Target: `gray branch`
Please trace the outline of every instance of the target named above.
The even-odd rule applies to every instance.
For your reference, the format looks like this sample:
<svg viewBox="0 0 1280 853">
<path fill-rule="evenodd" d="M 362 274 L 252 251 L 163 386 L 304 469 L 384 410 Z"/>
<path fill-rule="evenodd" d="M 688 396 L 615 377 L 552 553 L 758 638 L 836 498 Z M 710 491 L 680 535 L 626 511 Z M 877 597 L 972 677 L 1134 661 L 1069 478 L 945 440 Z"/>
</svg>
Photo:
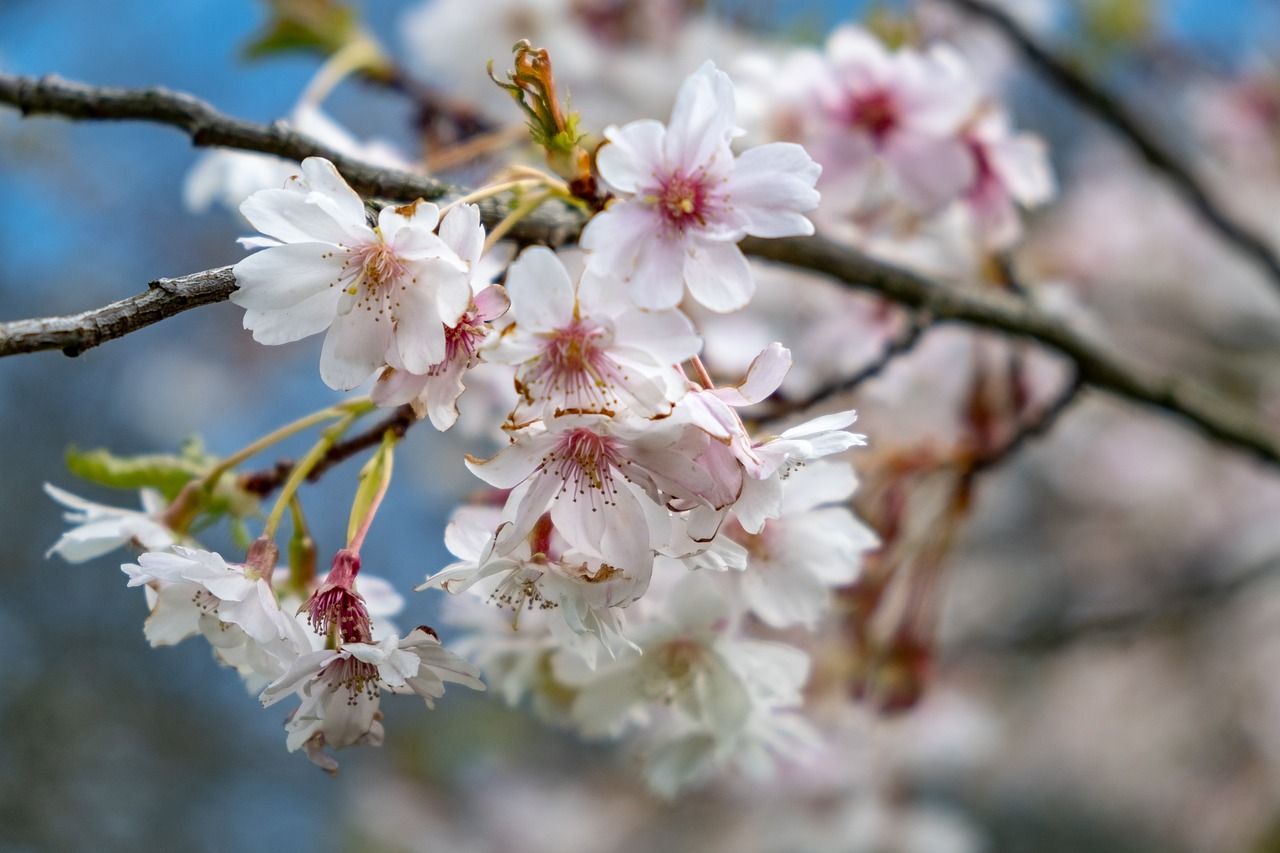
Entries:
<svg viewBox="0 0 1280 853">
<path fill-rule="evenodd" d="M 146 292 L 96 309 L 66 316 L 22 320 L 0 323 L 0 356 L 60 348 L 67 356 L 76 356 L 85 350 L 143 328 L 189 309 L 226 300 L 237 287 L 231 266 L 227 266 L 178 278 L 153 280 Z"/>
<path fill-rule="evenodd" d="M 943 322 L 958 322 L 1032 340 L 1073 361 L 1080 382 L 1125 399 L 1176 415 L 1215 439 L 1280 466 L 1280 446 L 1265 422 L 1248 409 L 1181 379 L 1152 377 L 1056 319 L 1042 313 L 1027 301 L 1006 293 L 966 291 L 948 287 L 821 237 L 764 240 L 749 237 L 742 245 L 747 254 L 823 274 L 849 286 L 870 291 Z M 0 103 L 11 103 L 27 112 L 55 113 L 74 118 L 130 118 L 168 123 L 186 129 L 196 144 L 217 144 L 291 157 L 318 155 L 331 158 L 341 173 L 362 193 L 402 201 L 457 191 L 439 182 L 398 171 L 381 169 L 339 156 L 279 125 L 266 128 L 224 117 L 194 98 L 161 90 L 112 90 L 51 79 L 36 80 L 0 75 Z M 46 349 L 60 349 L 72 355 L 192 307 L 226 299 L 235 288 L 229 267 L 153 283 L 148 292 L 81 315 L 0 323 L 0 356 Z M 566 205 L 548 206 L 522 221 L 512 234 L 517 241 L 563 245 L 575 241 L 584 218 Z M 489 199 L 481 206 L 486 223 L 491 225 L 505 215 L 505 204 Z"/>
</svg>

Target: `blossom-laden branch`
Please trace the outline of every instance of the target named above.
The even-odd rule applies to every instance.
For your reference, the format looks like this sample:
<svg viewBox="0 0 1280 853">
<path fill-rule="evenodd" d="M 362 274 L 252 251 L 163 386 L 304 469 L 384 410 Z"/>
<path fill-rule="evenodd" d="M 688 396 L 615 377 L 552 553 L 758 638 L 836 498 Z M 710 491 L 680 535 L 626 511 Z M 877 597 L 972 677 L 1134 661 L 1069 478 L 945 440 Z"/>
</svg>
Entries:
<svg viewBox="0 0 1280 853">
<path fill-rule="evenodd" d="M 1084 109 L 1109 127 L 1132 146 L 1155 171 L 1161 172 L 1194 211 L 1222 238 L 1254 261 L 1267 272 L 1274 287 L 1280 288 L 1280 255 L 1251 229 L 1237 221 L 1218 204 L 1188 166 L 1144 128 L 1142 123 L 1119 101 L 1042 45 L 1009 14 L 986 0 L 948 0 L 954 5 L 992 25 L 1018 50 L 1028 62 Z"/>
<path fill-rule="evenodd" d="M 1070 359 L 1084 384 L 1178 416 L 1213 438 L 1280 466 L 1280 445 L 1269 426 L 1252 411 L 1179 378 L 1154 378 L 1090 341 L 1068 325 L 1039 311 L 1031 303 L 1008 294 L 963 291 L 870 257 L 849 246 L 816 236 L 770 239 L 746 238 L 740 246 L 749 255 L 826 275 L 849 286 L 871 291 L 941 321 L 959 322 L 1033 340 Z M 198 144 L 216 144 L 287 156 L 332 155 L 339 172 L 360 191 L 398 202 L 453 190 L 438 182 L 395 170 L 381 169 L 339 156 L 280 126 L 267 128 L 223 117 L 194 98 L 161 90 L 104 89 L 48 78 L 37 80 L 0 74 L 0 103 L 10 103 L 29 113 L 53 113 L 75 118 L 134 118 L 187 127 Z M 0 355 L 59 348 L 72 354 L 196 305 L 225 300 L 235 288 L 228 269 L 157 282 L 148 293 L 72 317 L 14 321 L 0 325 Z M 525 217 L 511 235 L 519 241 L 557 246 L 575 241 L 584 221 L 581 214 L 565 206 L 546 206 L 535 214 Z M 488 226 L 505 216 L 504 204 L 482 206 L 482 217 Z"/>
</svg>

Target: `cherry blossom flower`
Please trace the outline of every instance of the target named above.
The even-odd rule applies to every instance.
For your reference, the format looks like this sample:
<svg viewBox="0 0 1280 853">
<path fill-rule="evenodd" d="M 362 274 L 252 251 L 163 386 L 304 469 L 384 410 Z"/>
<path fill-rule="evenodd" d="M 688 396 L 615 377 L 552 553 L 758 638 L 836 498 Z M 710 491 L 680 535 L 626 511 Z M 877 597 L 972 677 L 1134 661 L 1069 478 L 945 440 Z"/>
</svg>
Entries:
<svg viewBox="0 0 1280 853">
<path fill-rule="evenodd" d="M 357 744 L 380 745 L 383 735 L 378 712 L 382 687 L 395 692 L 412 692 L 422 697 L 431 708 L 434 700 L 444 694 L 446 681 L 484 691 L 478 669 L 442 646 L 429 628 L 419 627 L 403 638 L 391 635 L 378 643 L 343 643 L 339 648 L 310 651 L 295 659 L 289 669 L 262 692 L 261 699 L 264 708 L 296 693 L 303 701 L 286 722 L 287 745 L 290 752 L 303 747 L 312 761 L 327 770 L 336 770 L 337 763 L 323 751 L 325 747 L 336 749 Z"/>
<path fill-rule="evenodd" d="M 719 576 L 693 572 L 672 587 L 662 617 L 638 626 L 633 636 L 642 653 L 628 655 L 586 677 L 573 706 L 573 718 L 587 736 L 615 735 L 649 716 L 653 705 L 669 705 L 683 720 L 717 736 L 727 736 L 742 730 L 756 710 L 799 706 L 803 700 L 800 691 L 808 675 L 808 655 L 787 645 L 740 638 L 725 595 L 713 579 Z"/>
<path fill-rule="evenodd" d="M 412 403 L 419 416 L 427 415 L 435 427 L 442 431 L 449 429 L 458 419 L 457 401 L 464 389 L 463 377 L 479 360 L 478 351 L 492 331 L 491 322 L 505 314 L 511 304 L 503 287 L 488 283 L 499 268 L 482 260 L 484 237 L 478 208 L 473 205 L 462 205 L 444 216 L 439 231 L 441 238 L 467 266 L 466 277 L 472 296 L 467 309 L 456 323 L 444 327 L 445 357 L 421 373 L 408 370 L 395 347 L 388 349 L 386 361 L 388 366 L 380 375 L 370 396 L 377 405 L 387 407 Z"/>
<path fill-rule="evenodd" d="M 621 275 L 629 281 L 631 297 L 641 308 L 662 309 L 678 304 L 686 285 L 693 299 L 720 313 L 735 310 L 748 303 L 755 288 L 745 257 L 736 245 L 744 236 L 779 237 L 814 233 L 812 223 L 802 214 L 817 207 L 818 195 L 813 188 L 821 169 L 800 146 L 790 143 L 772 143 L 752 148 L 735 158 L 729 144 L 735 133 L 734 91 L 730 78 L 708 61 L 681 86 L 668 125 L 647 119 L 605 129 L 608 142 L 597 154 L 598 171 L 621 198 L 587 224 L 580 243 L 588 252 L 588 268 L 603 275 Z"/>
<path fill-rule="evenodd" d="M 990 108 L 964 135 L 976 164 L 976 176 L 965 194 L 965 200 L 973 216 L 979 236 L 988 248 L 998 250 L 1010 247 L 1022 233 L 1015 203 L 1030 208 L 1048 202 L 1055 194 L 1055 184 L 1042 140 L 1029 134 L 1012 134 L 1006 114 L 1001 110 Z"/>
<path fill-rule="evenodd" d="M 781 628 L 801 624 L 813 629 L 828 606 L 831 588 L 850 584 L 860 576 L 863 553 L 877 546 L 879 538 L 844 505 L 833 505 L 848 501 L 856 487 L 856 479 L 849 465 L 830 462 L 820 462 L 797 470 L 782 485 L 782 500 L 778 518 L 767 521 L 759 533 L 749 534 L 736 524 L 726 525 L 728 536 L 745 547 L 749 556 L 748 569 L 737 576 L 745 605 L 770 626 Z"/>
<path fill-rule="evenodd" d="M 937 45 L 924 54 L 907 49 L 890 54 L 878 40 L 861 29 L 846 26 L 835 31 L 827 42 L 828 77 L 821 82 L 818 95 L 825 121 L 814 140 L 814 154 L 824 167 L 823 184 L 825 194 L 865 205 L 867 191 L 882 166 L 889 185 L 882 189 L 921 214 L 933 214 L 960 195 L 974 181 L 975 163 L 959 132 L 977 107 L 979 91 L 959 56 L 949 48 Z"/>
<path fill-rule="evenodd" d="M 549 516 L 543 516 L 526 539 L 502 556 L 495 555 L 495 545 L 503 530 L 493 531 L 491 512 L 477 508 L 463 508 L 456 513 L 445 532 L 446 545 L 459 560 L 431 577 L 417 589 L 440 588 L 454 595 L 472 589 L 490 602 L 515 611 L 513 622 L 520 619 L 522 609 L 543 611 L 548 629 L 561 646 L 575 650 L 593 667 L 600 647 L 613 657 L 628 646 L 617 611 L 641 597 L 648 585 L 652 566 L 644 565 L 640 571 L 628 571 L 609 564 L 602 558 L 574 552 L 554 530 Z"/>
<path fill-rule="evenodd" d="M 502 518 L 512 523 L 496 546 L 501 555 L 527 536 L 543 513 L 549 511 L 553 525 L 572 547 L 590 554 L 608 557 L 611 564 L 635 571 L 651 562 L 653 549 L 670 538 L 670 517 L 658 498 L 660 492 L 693 500 L 713 487 L 709 475 L 692 460 L 706 445 L 707 435 L 694 427 L 596 415 L 576 415 L 554 418 L 552 429 L 538 422 L 521 431 L 513 443 L 486 461 L 467 456 L 468 468 L 492 486 L 511 489 Z"/>
<path fill-rule="evenodd" d="M 368 224 L 363 203 L 327 160 L 310 157 L 302 162 L 302 173 L 285 188 L 258 191 L 241 205 L 242 214 L 270 239 L 252 238 L 248 245 L 268 247 L 239 262 L 234 269 L 238 287 L 230 299 L 246 309 L 244 324 L 261 344 L 280 344 L 328 330 L 321 355 L 321 376 L 331 388 L 353 389 L 386 363 L 390 351 L 409 372 L 426 373 L 448 355 L 444 327 L 457 325 L 472 298 L 466 275 L 467 264 L 434 228 L 439 224 L 444 235 L 466 230 L 441 224 L 437 206 L 420 200 L 410 205 L 382 208 L 376 227 Z M 456 209 L 445 218 L 476 217 Z"/>
<path fill-rule="evenodd" d="M 273 549 L 255 544 L 245 564 L 228 564 L 218 553 L 176 546 L 170 551 L 140 554 L 137 564 L 123 564 L 122 569 L 129 577 L 129 586 L 147 585 L 153 594 L 152 609 L 146 624 L 146 634 L 152 645 L 168 645 L 200 632 L 218 649 L 232 649 L 252 643 L 255 648 L 248 662 L 259 673 L 273 678 L 281 673 L 287 663 L 311 646 L 296 619 L 281 610 L 269 578 L 275 563 Z"/>
<path fill-rule="evenodd" d="M 64 520 L 77 526 L 64 533 L 46 553 L 46 557 L 57 554 L 69 562 L 78 563 L 90 560 L 133 542 L 149 551 L 162 550 L 177 542 L 177 536 L 160 519 L 169 504 L 153 489 L 141 489 L 142 512 L 103 505 L 84 499 L 46 483 L 43 488 L 49 496 L 71 510 L 64 514 Z"/>
<path fill-rule="evenodd" d="M 630 412 L 645 417 L 666 413 L 687 385 L 684 375 L 676 366 L 701 350 L 701 342 L 687 318 L 677 310 L 640 311 L 618 298 L 616 282 L 586 274 L 575 287 L 559 258 L 546 248 L 536 247 L 525 251 L 510 268 L 505 284 L 512 303 L 512 322 L 486 346 L 484 356 L 487 361 L 517 366 L 516 384 L 523 400 L 513 416 L 517 422 L 561 412 Z"/>
</svg>

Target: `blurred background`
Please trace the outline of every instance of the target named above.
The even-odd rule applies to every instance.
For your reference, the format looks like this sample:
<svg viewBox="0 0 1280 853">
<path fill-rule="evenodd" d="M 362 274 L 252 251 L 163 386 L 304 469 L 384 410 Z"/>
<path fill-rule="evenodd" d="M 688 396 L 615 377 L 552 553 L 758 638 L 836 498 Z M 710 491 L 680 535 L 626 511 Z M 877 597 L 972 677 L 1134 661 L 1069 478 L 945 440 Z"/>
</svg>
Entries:
<svg viewBox="0 0 1280 853">
<path fill-rule="evenodd" d="M 1280 476 L 1155 414 L 1087 393 L 1050 433 L 982 477 L 946 565 L 937 638 L 926 694 L 911 711 L 888 717 L 862 706 L 836 714 L 820 770 L 791 770 L 771 786 L 731 779 L 666 804 L 646 792 L 619 752 L 559 733 L 494 698 L 452 692 L 428 715 L 415 703 L 387 702 L 387 746 L 346 752 L 336 780 L 284 749 L 281 709 L 263 709 L 199 642 L 153 651 L 141 635 L 146 606 L 110 556 L 76 567 L 43 555 L 65 527 L 42 482 L 119 505 L 135 498 L 75 481 L 62 462 L 69 445 L 128 453 L 170 451 L 194 432 L 216 453 L 229 453 L 274 427 L 338 399 L 317 377 L 318 338 L 275 349 L 253 345 L 234 306 L 203 307 L 71 359 L 54 352 L 0 359 L 0 649 L 0 850 L 615 850 L 1280 851 Z M 355 8 L 403 73 L 514 124 L 482 68 L 523 34 L 549 47 L 589 126 L 666 113 L 678 82 L 710 55 L 724 66 L 755 44 L 819 44 L 838 23 L 910 24 L 956 43 L 1009 103 L 1019 125 L 1047 140 L 1060 183 L 1060 198 L 1036 216 L 1014 256 L 1023 280 L 1039 297 L 1150 367 L 1195 378 L 1280 419 L 1280 310 L 1263 277 L 1205 229 L 1132 153 L 1024 66 L 994 32 L 942 3 L 670 2 L 638 22 L 617 2 L 377 2 Z M 192 211 L 183 186 L 199 154 L 174 130 L 137 123 L 76 123 L 0 112 L 0 321 L 86 310 L 142 291 L 149 280 L 235 263 L 246 226 L 220 205 Z M 1033 33 L 1116 92 L 1207 179 L 1228 208 L 1280 246 L 1280 5 L 1272 0 L 1022 0 L 1007 3 Z M 269 28 L 269 6 L 253 0 L 188 0 L 182 3 L 0 0 L 0 71 L 120 86 L 160 85 L 191 93 L 238 117 L 266 123 L 289 114 L 322 60 L 303 50 L 247 59 L 245 49 Z M 474 487 L 460 455 L 486 449 L 483 437 L 418 428 L 405 440 L 393 493 L 365 549 L 365 566 L 407 594 L 403 625 L 439 624 L 438 594 L 408 591 L 449 560 L 440 533 L 459 496 Z M 854 398 L 873 448 L 899 431 L 946 434 L 958 391 L 943 369 L 957 350 L 1004 345 L 959 329 L 938 330 Z M 421 155 L 422 111 L 393 87 L 348 80 L 324 104 L 357 139 L 380 138 L 412 161 Z M 339 547 L 358 460 L 304 495 L 322 553 Z M 630 64 L 613 89 L 590 84 L 608 56 Z M 840 346 L 861 352 L 854 331 L 825 352 L 852 373 Z M 869 298 L 832 295 L 861 311 Z M 832 290 L 819 281 L 779 286 Z"/>
</svg>

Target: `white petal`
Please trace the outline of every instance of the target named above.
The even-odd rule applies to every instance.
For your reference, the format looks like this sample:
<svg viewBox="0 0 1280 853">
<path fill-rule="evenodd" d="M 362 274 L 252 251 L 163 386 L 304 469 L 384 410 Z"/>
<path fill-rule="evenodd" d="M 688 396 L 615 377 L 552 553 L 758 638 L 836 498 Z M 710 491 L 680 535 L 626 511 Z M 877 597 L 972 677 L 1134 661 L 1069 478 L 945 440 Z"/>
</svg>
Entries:
<svg viewBox="0 0 1280 853">
<path fill-rule="evenodd" d="M 745 306 L 754 294 L 755 286 L 750 268 L 744 255 L 735 244 L 719 244 L 710 243 L 700 245 L 691 250 L 684 268 L 684 276 L 691 296 L 700 303 L 713 311 L 725 313 L 737 310 Z"/>
<path fill-rule="evenodd" d="M 505 283 L 507 295 L 511 303 L 511 313 L 520 326 L 530 331 L 545 332 L 560 328 L 572 321 L 575 302 L 575 289 L 564 266 L 556 255 L 545 247 L 532 247 L 524 251 L 510 268 Z"/>
<path fill-rule="evenodd" d="M 393 328 L 387 317 L 376 321 L 366 312 L 357 308 L 344 315 L 337 316 L 330 327 L 323 343 L 320 364 L 321 377 L 328 386 L 336 390 L 350 390 L 368 379 L 384 362 L 384 357 Z"/>
<path fill-rule="evenodd" d="M 813 161 L 801 146 L 790 143 L 771 143 L 749 149 L 736 159 L 732 175 L 725 189 L 731 205 L 750 220 L 749 234 L 771 238 L 813 234 L 813 224 L 802 214 L 817 207 L 820 195 L 814 188 L 822 168 Z"/>
<path fill-rule="evenodd" d="M 614 190 L 623 193 L 635 193 L 655 183 L 655 173 L 664 171 L 663 142 L 666 132 L 662 124 L 653 120 L 641 120 L 632 122 L 620 128 L 612 126 L 605 129 L 604 135 L 610 142 L 599 149 L 596 157 L 599 173 Z"/>
</svg>

